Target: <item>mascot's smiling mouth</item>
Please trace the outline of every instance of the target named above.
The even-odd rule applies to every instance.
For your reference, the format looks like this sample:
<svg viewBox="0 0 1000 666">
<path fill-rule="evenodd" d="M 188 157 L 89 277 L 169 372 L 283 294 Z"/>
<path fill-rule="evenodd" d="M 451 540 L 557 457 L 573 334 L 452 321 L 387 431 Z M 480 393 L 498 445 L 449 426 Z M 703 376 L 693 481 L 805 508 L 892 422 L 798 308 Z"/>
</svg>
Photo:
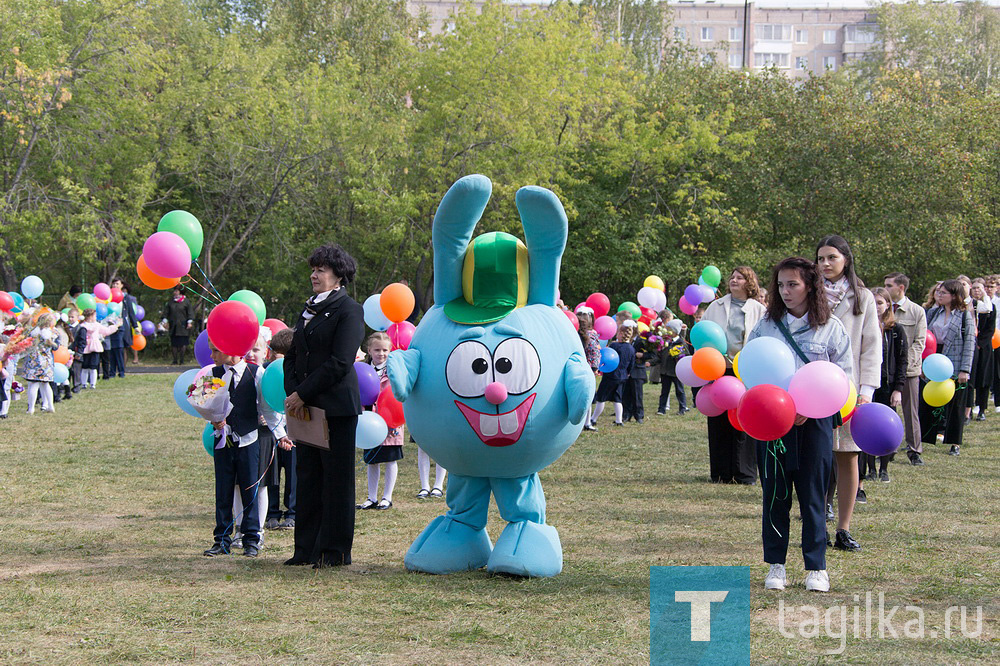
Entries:
<svg viewBox="0 0 1000 666">
<path fill-rule="evenodd" d="M 537 394 L 533 392 L 528 398 L 512 410 L 502 414 L 489 414 L 477 411 L 457 400 L 455 402 L 465 418 L 484 444 L 489 446 L 500 447 L 512 445 L 518 441 L 526 424 L 527 417 Z"/>
</svg>

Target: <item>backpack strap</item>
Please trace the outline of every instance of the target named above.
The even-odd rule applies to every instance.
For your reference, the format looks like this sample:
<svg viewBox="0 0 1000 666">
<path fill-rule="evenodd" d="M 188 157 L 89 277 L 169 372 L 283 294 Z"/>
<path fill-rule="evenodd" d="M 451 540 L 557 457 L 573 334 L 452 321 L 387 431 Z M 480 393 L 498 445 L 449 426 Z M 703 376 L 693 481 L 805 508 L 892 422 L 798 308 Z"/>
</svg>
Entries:
<svg viewBox="0 0 1000 666">
<path fill-rule="evenodd" d="M 791 347 L 797 354 L 802 361 L 807 364 L 811 361 L 804 353 L 795 341 L 785 324 L 780 319 L 776 319 L 775 323 Z"/>
</svg>

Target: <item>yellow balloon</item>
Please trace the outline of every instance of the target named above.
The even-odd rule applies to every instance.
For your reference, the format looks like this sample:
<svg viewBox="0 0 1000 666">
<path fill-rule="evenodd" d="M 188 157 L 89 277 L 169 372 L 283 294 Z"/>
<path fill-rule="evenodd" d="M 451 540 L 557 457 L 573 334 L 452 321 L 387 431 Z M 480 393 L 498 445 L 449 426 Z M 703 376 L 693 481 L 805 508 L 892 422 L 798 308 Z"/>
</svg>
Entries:
<svg viewBox="0 0 1000 666">
<path fill-rule="evenodd" d="M 643 287 L 651 287 L 659 290 L 664 292 L 665 286 L 663 280 L 659 277 L 655 275 L 651 275 L 644 279 Z"/>
<path fill-rule="evenodd" d="M 858 396 L 856 387 L 853 380 L 849 379 L 849 395 L 847 400 L 841 409 L 840 413 L 842 420 L 846 420 L 856 407 L 857 400 Z"/>
<path fill-rule="evenodd" d="M 738 360 L 741 352 L 737 352 L 733 359 L 732 364 L 732 368 L 736 378 L 741 380 L 740 374 L 738 368 Z"/>
<path fill-rule="evenodd" d="M 950 378 L 942 382 L 928 382 L 923 389 L 923 397 L 926 403 L 933 407 L 940 407 L 949 403 L 955 394 L 955 382 Z"/>
<path fill-rule="evenodd" d="M 640 334 L 643 333 L 647 332 L 650 330 L 648 325 L 643 322 L 638 322 L 638 330 Z"/>
</svg>

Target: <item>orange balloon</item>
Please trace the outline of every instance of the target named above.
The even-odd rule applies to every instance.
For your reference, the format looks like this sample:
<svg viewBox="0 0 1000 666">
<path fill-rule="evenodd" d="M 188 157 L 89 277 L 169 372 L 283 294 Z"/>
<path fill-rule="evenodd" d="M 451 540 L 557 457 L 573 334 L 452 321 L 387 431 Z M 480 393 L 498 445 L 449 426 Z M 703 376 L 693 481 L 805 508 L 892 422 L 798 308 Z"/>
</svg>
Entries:
<svg viewBox="0 0 1000 666">
<path fill-rule="evenodd" d="M 721 353 L 716 349 L 711 347 L 704 347 L 694 352 L 692 357 L 691 368 L 695 375 L 704 380 L 713 381 L 721 377 L 725 372 L 726 366 L 725 359 Z"/>
<path fill-rule="evenodd" d="M 141 281 L 147 286 L 153 289 L 160 290 L 164 290 L 172 288 L 180 283 L 180 278 L 168 278 L 162 277 L 156 274 L 147 266 L 143 256 L 140 256 L 136 265 L 137 274 Z"/>
<path fill-rule="evenodd" d="M 138 351 L 143 350 L 146 346 L 147 342 L 145 336 L 138 334 L 133 336 L 133 341 L 131 345 L 131 349 Z"/>
<path fill-rule="evenodd" d="M 65 346 L 61 346 L 53 352 L 53 360 L 58 363 L 66 365 L 72 360 L 72 355 L 69 351 Z"/>
<path fill-rule="evenodd" d="M 1000 348 L 1000 329 L 995 329 L 992 339 L 991 344 L 993 349 L 997 349 Z"/>
<path fill-rule="evenodd" d="M 415 303 L 415 298 L 409 287 L 401 283 L 393 283 L 384 288 L 380 296 L 380 307 L 384 315 L 392 322 L 399 323 L 403 321 L 412 313 Z"/>
</svg>

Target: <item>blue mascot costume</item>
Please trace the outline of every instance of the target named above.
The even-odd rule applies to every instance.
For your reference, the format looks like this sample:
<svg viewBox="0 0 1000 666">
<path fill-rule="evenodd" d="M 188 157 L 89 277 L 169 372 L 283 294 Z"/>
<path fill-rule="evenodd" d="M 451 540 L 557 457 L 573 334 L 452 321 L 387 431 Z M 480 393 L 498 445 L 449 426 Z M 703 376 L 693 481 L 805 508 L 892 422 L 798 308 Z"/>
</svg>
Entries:
<svg viewBox="0 0 1000 666">
<path fill-rule="evenodd" d="M 414 438 L 431 457 L 448 469 L 447 514 L 434 519 L 411 546 L 404 559 L 406 569 L 441 574 L 487 568 L 488 572 L 530 577 L 554 576 L 562 570 L 562 550 L 557 531 L 545 520 L 545 500 L 537 472 L 557 460 L 580 435 L 586 410 L 594 396 L 595 382 L 578 336 L 567 318 L 555 305 L 561 258 L 568 234 L 567 216 L 557 196 L 541 187 L 523 187 L 515 195 L 527 245 L 507 233 L 493 232 L 469 240 L 491 196 L 491 180 L 479 174 L 459 179 L 444 196 L 433 221 L 435 305 L 423 316 L 407 351 L 392 351 L 387 368 L 394 396 L 403 403 L 406 421 Z M 485 529 L 491 492 L 507 525 L 494 546 Z"/>
</svg>

